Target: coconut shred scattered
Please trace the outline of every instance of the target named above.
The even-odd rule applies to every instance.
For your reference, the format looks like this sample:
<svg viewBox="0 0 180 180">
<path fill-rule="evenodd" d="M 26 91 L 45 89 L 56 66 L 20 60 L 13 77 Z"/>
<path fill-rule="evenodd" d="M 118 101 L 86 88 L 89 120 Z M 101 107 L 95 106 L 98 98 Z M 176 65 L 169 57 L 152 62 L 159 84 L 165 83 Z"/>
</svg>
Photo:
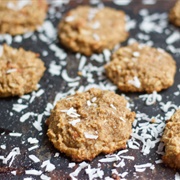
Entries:
<svg viewBox="0 0 180 180">
<path fill-rule="evenodd" d="M 128 80 L 128 83 L 131 84 L 137 88 L 140 88 L 141 87 L 141 83 L 138 77 L 136 75 L 132 80 Z"/>
<path fill-rule="evenodd" d="M 3 54 L 3 46 L 0 45 L 0 58 Z"/>
<path fill-rule="evenodd" d="M 81 116 L 78 114 L 76 109 L 72 107 L 70 109 L 66 110 L 60 110 L 60 112 L 66 113 L 69 117 L 73 118 L 77 118 Z"/>
<path fill-rule="evenodd" d="M 84 134 L 85 138 L 90 139 L 97 139 L 98 137 L 98 135 L 91 134 L 87 132 L 84 132 Z"/>
<path fill-rule="evenodd" d="M 74 126 L 82 120 L 78 119 L 80 118 L 76 119 L 72 121 L 71 121 L 68 123 L 72 125 L 73 126 Z"/>
<path fill-rule="evenodd" d="M 20 152 L 20 148 L 18 147 L 14 147 L 16 148 L 13 148 L 9 154 L 7 155 L 8 156 L 3 158 L 3 163 L 6 164 L 7 164 L 9 160 L 9 168 L 11 166 L 16 156 L 22 154 Z"/>
<path fill-rule="evenodd" d="M 146 105 L 150 106 L 151 105 L 155 104 L 156 102 L 160 102 L 162 100 L 162 96 L 155 91 L 154 90 L 152 94 L 150 94 L 140 95 L 139 98 L 143 100 L 144 102 L 145 100 Z"/>
<path fill-rule="evenodd" d="M 120 5 L 123 6 L 130 4 L 132 0 L 113 0 L 113 3 L 120 6 Z"/>
<path fill-rule="evenodd" d="M 17 3 L 12 2 L 8 2 L 7 4 L 7 8 L 18 11 L 20 10 L 26 6 L 31 4 L 32 3 L 31 0 L 25 0 L 27 1 L 22 0 L 18 0 Z"/>
</svg>

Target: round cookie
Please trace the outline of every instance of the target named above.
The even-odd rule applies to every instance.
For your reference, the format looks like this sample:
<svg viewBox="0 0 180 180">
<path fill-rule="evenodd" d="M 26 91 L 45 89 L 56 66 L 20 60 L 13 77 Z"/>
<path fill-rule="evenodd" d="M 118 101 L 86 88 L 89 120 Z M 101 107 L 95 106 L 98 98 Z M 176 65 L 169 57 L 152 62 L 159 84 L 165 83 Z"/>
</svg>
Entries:
<svg viewBox="0 0 180 180">
<path fill-rule="evenodd" d="M 165 153 L 162 158 L 163 162 L 170 167 L 175 169 L 179 169 L 180 171 L 180 109 L 175 112 L 175 113 L 167 123 L 162 137 L 162 141 L 164 142 L 165 146 Z"/>
<path fill-rule="evenodd" d="M 38 26 L 42 24 L 46 16 L 47 6 L 46 0 L 0 0 L 0 32 L 1 34 L 8 33 L 12 35 L 22 34 L 27 32 L 36 30 Z"/>
<path fill-rule="evenodd" d="M 169 14 L 169 18 L 171 22 L 175 25 L 180 27 L 180 0 L 177 0 L 176 4 L 175 5 L 171 10 Z"/>
<path fill-rule="evenodd" d="M 163 50 L 158 48 L 154 48 L 140 44 L 136 43 L 125 47 L 122 47 L 114 53 L 112 57 L 112 61 L 106 64 L 105 67 L 106 75 L 117 85 L 120 90 L 127 92 L 146 92 L 151 93 L 154 91 L 160 91 L 169 87 L 174 84 L 174 78 L 176 70 L 176 64 L 171 55 Z"/>
<path fill-rule="evenodd" d="M 103 91 L 99 89 L 94 88 L 82 93 L 77 93 L 64 99 L 60 100 L 52 111 L 51 115 L 47 121 L 48 127 L 49 125 L 47 134 L 54 145 L 58 150 L 70 157 L 75 161 L 91 160 L 101 153 L 107 154 L 108 153 L 112 153 L 117 150 L 126 148 L 126 142 L 129 138 L 131 133 L 132 123 L 134 121 L 135 113 L 126 108 L 127 102 L 123 97 L 118 95 L 113 92 L 109 91 Z"/>
<path fill-rule="evenodd" d="M 43 75 L 43 74 L 45 70 L 44 63 L 38 57 L 39 55 L 32 52 L 23 50 L 22 48 L 18 49 L 13 48 L 7 45 L 2 45 L 4 46 L 0 46 L 0 97 L 16 96 L 20 96 L 27 93 L 32 92 L 32 91 L 37 89 L 37 84 Z"/>
<path fill-rule="evenodd" d="M 71 50 L 75 52 L 79 52 L 89 56 L 94 53 L 99 53 L 103 51 L 103 49 L 111 49 L 117 44 L 126 40 L 128 35 L 125 29 L 125 14 L 123 11 L 119 11 L 111 8 L 106 7 L 102 8 L 94 8 L 87 6 L 80 6 L 75 9 L 69 11 L 61 21 L 59 25 L 59 37 L 63 45 Z"/>
</svg>

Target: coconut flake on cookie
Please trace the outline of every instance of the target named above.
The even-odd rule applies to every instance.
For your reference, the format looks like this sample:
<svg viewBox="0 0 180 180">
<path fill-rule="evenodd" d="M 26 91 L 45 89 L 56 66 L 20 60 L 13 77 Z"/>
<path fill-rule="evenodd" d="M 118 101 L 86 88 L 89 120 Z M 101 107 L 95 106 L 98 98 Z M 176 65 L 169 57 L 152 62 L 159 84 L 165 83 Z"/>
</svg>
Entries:
<svg viewBox="0 0 180 180">
<path fill-rule="evenodd" d="M 7 8 L 17 11 L 21 10 L 23 8 L 26 6 L 31 4 L 31 0 L 18 0 L 16 4 L 12 2 L 8 2 L 7 4 Z"/>
</svg>

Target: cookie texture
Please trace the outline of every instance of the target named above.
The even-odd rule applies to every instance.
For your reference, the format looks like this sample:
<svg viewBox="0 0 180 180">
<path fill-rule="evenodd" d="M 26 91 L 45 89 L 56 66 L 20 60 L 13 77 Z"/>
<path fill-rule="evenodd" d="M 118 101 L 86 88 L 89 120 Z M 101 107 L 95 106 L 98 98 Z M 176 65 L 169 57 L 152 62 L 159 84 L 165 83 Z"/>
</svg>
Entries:
<svg viewBox="0 0 180 180">
<path fill-rule="evenodd" d="M 117 85 L 120 90 L 127 92 L 146 92 L 150 93 L 154 91 L 160 91 L 169 87 L 173 85 L 174 81 L 174 78 L 176 70 L 176 64 L 174 60 L 170 54 L 159 48 L 154 48 L 140 44 L 136 43 L 125 47 L 122 47 L 118 50 L 112 55 L 112 61 L 105 65 L 106 75 Z"/>
<path fill-rule="evenodd" d="M 123 11 L 119 11 L 111 8 L 106 7 L 98 9 L 99 8 L 93 8 L 89 6 L 80 6 L 75 9 L 69 11 L 62 20 L 59 25 L 59 37 L 62 44 L 74 52 L 78 52 L 82 53 L 86 55 L 90 55 L 93 53 L 99 53 L 103 51 L 103 49 L 111 49 L 117 44 L 126 40 L 128 35 L 125 29 L 125 14 Z"/>
<path fill-rule="evenodd" d="M 99 89 L 94 88 L 82 93 L 77 93 L 64 99 L 60 100 L 52 111 L 50 118 L 47 121 L 48 126 L 48 130 L 47 134 L 54 145 L 58 150 L 70 157 L 75 161 L 91 160 L 99 154 L 102 153 L 106 154 L 108 153 L 112 153 L 117 150 L 126 148 L 126 142 L 129 138 L 131 133 L 132 123 L 134 119 L 135 113 L 126 108 L 127 102 L 123 97 L 118 95 L 113 92 L 109 91 L 103 91 Z"/>
<path fill-rule="evenodd" d="M 180 109 L 175 112 L 175 113 L 167 123 L 162 137 L 162 141 L 164 142 L 165 146 L 165 153 L 162 158 L 164 163 L 170 167 L 175 169 L 179 169 L 180 171 Z"/>
<path fill-rule="evenodd" d="M 44 64 L 41 59 L 38 58 L 39 55 L 34 53 L 30 51 L 26 51 L 22 48 L 18 49 L 13 48 L 7 45 L 2 45 L 4 46 L 0 46 L 0 97 L 16 96 L 20 96 L 27 93 L 32 92 L 32 91 L 37 89 L 37 84 L 43 75 L 43 74 L 45 70 Z"/>
<path fill-rule="evenodd" d="M 46 16 L 47 6 L 46 0 L 0 0 L 0 32 L 1 34 L 8 33 L 12 35 L 23 34 L 27 32 L 36 30 L 38 26 L 42 24 Z"/>
<path fill-rule="evenodd" d="M 176 4 L 175 5 L 171 10 L 169 14 L 169 18 L 171 22 L 175 25 L 180 27 L 180 0 L 177 0 Z"/>
</svg>

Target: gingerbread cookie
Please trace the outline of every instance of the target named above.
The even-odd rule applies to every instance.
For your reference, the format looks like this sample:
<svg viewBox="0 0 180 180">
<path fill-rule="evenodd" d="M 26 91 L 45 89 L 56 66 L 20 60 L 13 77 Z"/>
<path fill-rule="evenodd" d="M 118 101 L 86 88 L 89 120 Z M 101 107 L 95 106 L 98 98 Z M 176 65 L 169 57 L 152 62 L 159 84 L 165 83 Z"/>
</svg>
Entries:
<svg viewBox="0 0 180 180">
<path fill-rule="evenodd" d="M 180 171 L 180 109 L 175 112 L 175 113 L 167 123 L 162 137 L 162 141 L 164 142 L 165 146 L 165 153 L 162 158 L 164 163 L 170 167 L 175 169 L 179 169 Z"/>
<path fill-rule="evenodd" d="M 180 27 L 180 0 L 177 0 L 176 4 L 175 5 L 171 10 L 169 14 L 169 18 L 171 22 L 175 25 Z"/>
<path fill-rule="evenodd" d="M 112 57 L 112 61 L 108 63 L 105 67 L 106 73 L 109 78 L 117 85 L 120 90 L 127 92 L 146 92 L 151 93 L 154 91 L 160 91 L 169 87 L 173 85 L 174 81 L 174 78 L 176 70 L 176 64 L 171 55 L 161 49 L 157 48 L 158 49 L 136 43 L 125 47 L 122 47 L 114 53 Z"/>
<path fill-rule="evenodd" d="M 77 93 L 64 99 L 60 100 L 52 111 L 50 118 L 47 121 L 48 127 L 49 125 L 47 134 L 50 140 L 59 151 L 71 157 L 75 161 L 91 160 L 99 154 L 102 153 L 106 154 L 108 153 L 112 153 L 117 150 L 126 148 L 126 142 L 129 138 L 131 133 L 132 123 L 135 117 L 135 113 L 126 108 L 127 102 L 123 97 L 118 95 L 113 92 L 109 91 L 102 91 L 102 90 L 94 88 L 82 93 Z"/>
<path fill-rule="evenodd" d="M 0 32 L 1 34 L 8 33 L 12 35 L 22 34 L 30 31 L 34 31 L 36 30 L 38 26 L 42 24 L 45 18 L 47 9 L 47 5 L 46 0 L 0 0 Z"/>
<path fill-rule="evenodd" d="M 59 37 L 63 45 L 73 51 L 82 53 L 86 55 L 90 55 L 94 53 L 99 53 L 103 51 L 103 49 L 111 49 L 117 44 L 126 40 L 128 35 L 125 29 L 125 15 L 123 11 L 119 11 L 111 8 L 106 7 L 98 9 L 99 8 L 94 8 L 87 6 L 80 6 L 68 12 L 62 20 L 59 25 Z"/>
<path fill-rule="evenodd" d="M 0 97 L 16 96 L 20 96 L 27 93 L 32 92 L 32 91 L 37 89 L 37 84 L 43 75 L 43 74 L 45 70 L 44 63 L 38 57 L 39 55 L 34 53 L 30 51 L 26 51 L 22 48 L 18 49 L 13 48 L 8 46 L 9 45 L 2 45 L 4 46 L 0 46 Z"/>
</svg>

